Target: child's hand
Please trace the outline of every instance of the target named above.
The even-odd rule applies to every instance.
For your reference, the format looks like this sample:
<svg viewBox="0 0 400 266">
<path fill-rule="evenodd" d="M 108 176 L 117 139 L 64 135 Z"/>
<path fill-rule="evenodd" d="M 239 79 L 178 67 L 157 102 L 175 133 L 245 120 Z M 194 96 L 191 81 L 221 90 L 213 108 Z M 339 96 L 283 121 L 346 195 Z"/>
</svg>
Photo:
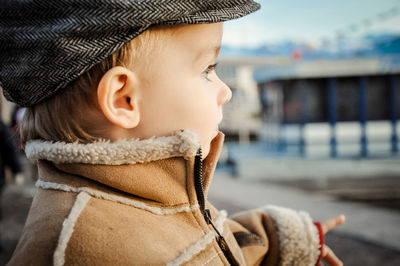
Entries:
<svg viewBox="0 0 400 266">
<path fill-rule="evenodd" d="M 337 266 L 341 266 L 344 264 L 343 263 L 334 253 L 327 245 L 324 245 L 322 251 L 322 259 L 325 260 L 328 265 Z M 322 231 L 324 235 L 328 232 L 335 228 L 335 227 L 344 223 L 345 221 L 345 216 L 343 215 L 338 215 L 340 216 L 326 220 L 326 221 L 321 223 Z M 318 262 L 318 266 L 323 266 L 322 262 Z"/>
</svg>

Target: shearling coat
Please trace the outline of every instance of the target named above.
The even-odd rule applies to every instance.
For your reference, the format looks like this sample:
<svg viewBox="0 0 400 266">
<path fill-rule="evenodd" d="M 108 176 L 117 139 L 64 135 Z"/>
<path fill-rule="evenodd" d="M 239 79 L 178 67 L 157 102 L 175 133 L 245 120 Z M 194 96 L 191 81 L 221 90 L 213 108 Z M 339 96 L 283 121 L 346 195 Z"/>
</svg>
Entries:
<svg viewBox="0 0 400 266">
<path fill-rule="evenodd" d="M 315 265 L 319 254 L 318 248 L 319 240 L 318 233 L 308 214 L 274 206 L 267 206 L 259 209 L 241 213 L 228 218 L 226 212 L 217 210 L 205 199 L 224 139 L 221 133 L 213 140 L 209 154 L 203 162 L 198 152 L 200 146 L 197 135 L 188 131 L 182 131 L 173 136 L 139 140 L 121 140 L 114 142 L 101 141 L 87 144 L 34 141 L 27 144 L 26 151 L 28 158 L 38 161 L 39 174 L 38 187 L 20 240 L 9 265 L 194 265 Z"/>
</svg>

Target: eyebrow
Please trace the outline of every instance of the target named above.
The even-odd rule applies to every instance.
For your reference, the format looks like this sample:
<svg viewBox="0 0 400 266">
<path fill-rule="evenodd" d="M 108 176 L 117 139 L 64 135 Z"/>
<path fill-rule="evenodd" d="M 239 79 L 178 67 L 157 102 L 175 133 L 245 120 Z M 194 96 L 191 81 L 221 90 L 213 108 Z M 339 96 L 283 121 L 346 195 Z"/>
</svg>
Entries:
<svg viewBox="0 0 400 266">
<path fill-rule="evenodd" d="M 221 46 L 219 45 L 217 46 L 210 46 L 206 48 L 201 50 L 197 55 L 195 59 L 195 61 L 198 61 L 202 56 L 211 54 L 216 57 L 217 57 L 221 48 Z"/>
</svg>

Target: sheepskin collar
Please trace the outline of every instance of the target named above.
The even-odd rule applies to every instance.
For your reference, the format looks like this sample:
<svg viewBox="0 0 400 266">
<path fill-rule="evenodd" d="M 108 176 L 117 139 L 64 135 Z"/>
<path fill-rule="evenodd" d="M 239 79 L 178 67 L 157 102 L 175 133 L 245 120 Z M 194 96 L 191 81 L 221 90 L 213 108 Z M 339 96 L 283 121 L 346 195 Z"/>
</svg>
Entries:
<svg viewBox="0 0 400 266">
<path fill-rule="evenodd" d="M 196 133 L 189 131 L 181 131 L 174 135 L 166 137 L 155 137 L 143 140 L 135 139 L 127 140 L 123 139 L 112 142 L 108 140 L 102 140 L 87 144 L 58 142 L 38 140 L 29 141 L 25 147 L 25 151 L 27 158 L 34 161 L 41 160 L 46 160 L 55 163 L 78 163 L 91 164 L 114 165 L 132 164 L 149 162 L 174 157 L 183 157 L 187 159 L 196 155 L 196 153 L 200 146 L 199 138 Z"/>
<path fill-rule="evenodd" d="M 62 184 L 75 188 L 90 187 L 96 184 L 100 184 L 115 191 L 121 191 L 137 197 L 165 205 L 174 206 L 198 202 L 193 199 L 193 186 L 194 158 L 200 145 L 196 134 L 189 131 L 183 131 L 173 136 L 153 138 L 145 140 L 121 140 L 114 142 L 103 141 L 87 144 L 35 141 L 29 142 L 26 147 L 27 158 L 39 161 L 39 180 L 56 187 L 60 187 L 56 184 Z M 217 137 L 212 141 L 209 154 L 203 162 L 203 182 L 206 193 L 218 160 L 224 137 L 220 132 Z"/>
</svg>

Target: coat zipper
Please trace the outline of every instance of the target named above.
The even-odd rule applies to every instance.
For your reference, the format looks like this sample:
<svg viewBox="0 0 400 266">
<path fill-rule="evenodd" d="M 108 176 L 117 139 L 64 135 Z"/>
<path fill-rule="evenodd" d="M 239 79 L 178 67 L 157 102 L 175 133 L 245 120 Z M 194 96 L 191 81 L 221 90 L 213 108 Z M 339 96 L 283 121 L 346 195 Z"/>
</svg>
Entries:
<svg viewBox="0 0 400 266">
<path fill-rule="evenodd" d="M 195 189 L 197 197 L 201 212 L 207 224 L 211 225 L 217 234 L 217 242 L 224 254 L 227 259 L 231 265 L 239 265 L 232 253 L 227 243 L 214 224 L 212 220 L 211 214 L 209 209 L 205 209 L 205 199 L 203 183 L 202 174 L 202 170 L 203 166 L 202 161 L 202 151 L 200 147 L 195 157 L 194 174 Z"/>
</svg>

